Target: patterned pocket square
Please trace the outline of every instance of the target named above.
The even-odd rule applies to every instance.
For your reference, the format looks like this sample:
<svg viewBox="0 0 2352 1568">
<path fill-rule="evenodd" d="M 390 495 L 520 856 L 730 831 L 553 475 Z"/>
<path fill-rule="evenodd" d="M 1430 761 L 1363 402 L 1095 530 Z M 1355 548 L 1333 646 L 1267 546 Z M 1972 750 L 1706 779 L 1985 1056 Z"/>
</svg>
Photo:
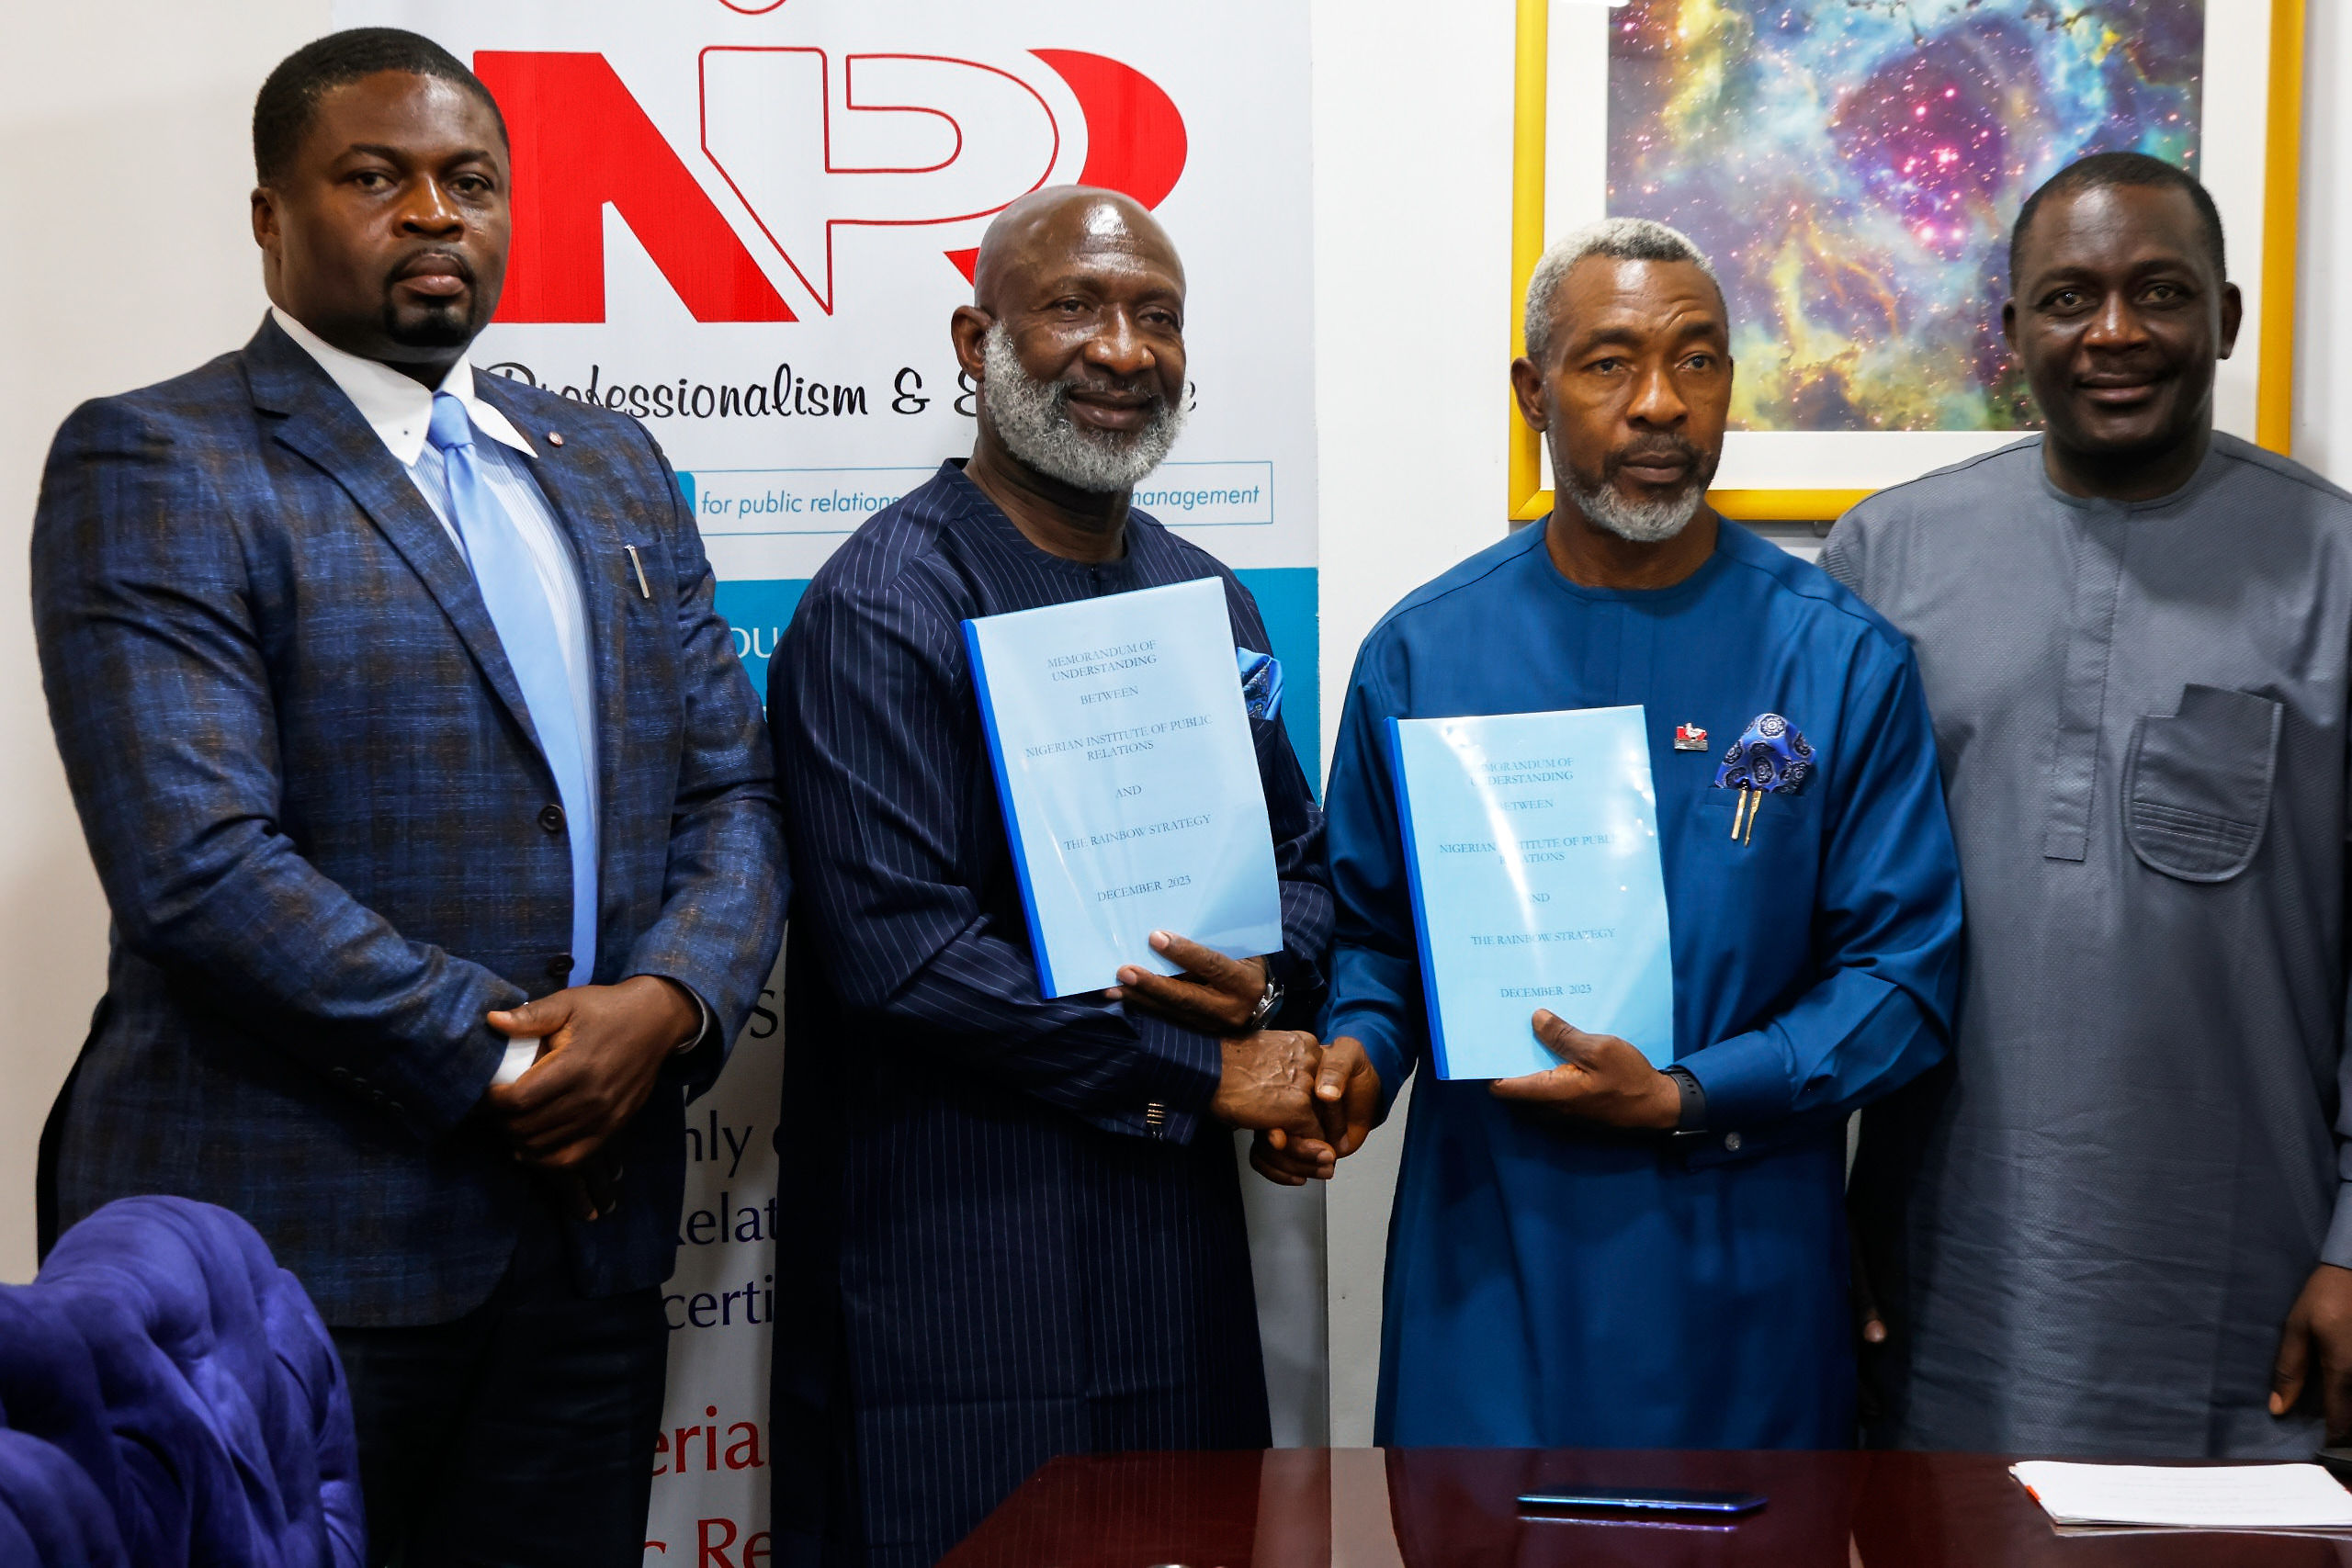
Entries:
<svg viewBox="0 0 2352 1568">
<path fill-rule="evenodd" d="M 1235 651 L 1248 715 L 1253 720 L 1272 720 L 1279 716 L 1283 687 L 1283 677 L 1280 661 L 1272 655 L 1237 647 Z"/>
<path fill-rule="evenodd" d="M 1813 745 L 1781 715 L 1767 712 L 1757 716 L 1724 755 L 1713 787 L 1795 795 L 1803 792 L 1815 772 L 1817 759 Z"/>
</svg>

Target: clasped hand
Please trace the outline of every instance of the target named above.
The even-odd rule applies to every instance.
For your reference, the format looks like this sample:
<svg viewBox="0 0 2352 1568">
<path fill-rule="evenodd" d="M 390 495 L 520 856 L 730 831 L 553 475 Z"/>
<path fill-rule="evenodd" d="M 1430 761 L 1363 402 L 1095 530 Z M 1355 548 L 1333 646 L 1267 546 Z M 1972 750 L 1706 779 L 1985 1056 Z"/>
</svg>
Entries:
<svg viewBox="0 0 2352 1568">
<path fill-rule="evenodd" d="M 542 1043 L 536 1064 L 514 1083 L 490 1087 L 482 1105 L 502 1125 L 518 1160 L 560 1174 L 573 1174 L 646 1103 L 664 1061 L 695 1032 L 701 1012 L 681 986 L 655 976 L 639 976 L 612 986 L 578 986 L 487 1017 L 491 1026 L 511 1039 L 538 1037 Z"/>
<path fill-rule="evenodd" d="M 1154 932 L 1153 950 L 1182 967 L 1183 974 L 1169 977 L 1136 967 L 1123 968 L 1109 997 L 1222 1040 L 1221 1077 L 1210 1111 L 1227 1124 L 1254 1132 L 1250 1163 L 1267 1179 L 1291 1187 L 1331 1176 L 1338 1159 L 1354 1152 L 1367 1136 L 1378 1104 L 1378 1078 L 1357 1041 L 1344 1038 L 1324 1044 L 1306 1031 L 1247 1028 L 1266 988 L 1266 968 L 1261 959 L 1235 960 L 1171 932 Z"/>
</svg>

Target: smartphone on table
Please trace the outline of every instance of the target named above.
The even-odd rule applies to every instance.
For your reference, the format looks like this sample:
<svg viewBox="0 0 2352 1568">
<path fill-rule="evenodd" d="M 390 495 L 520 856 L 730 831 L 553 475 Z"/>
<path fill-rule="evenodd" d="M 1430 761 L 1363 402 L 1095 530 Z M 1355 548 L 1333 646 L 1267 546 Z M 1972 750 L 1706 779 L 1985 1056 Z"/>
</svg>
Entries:
<svg viewBox="0 0 2352 1568">
<path fill-rule="evenodd" d="M 1516 1499 L 1522 1509 L 1589 1509 L 1645 1513 L 1679 1513 L 1736 1517 L 1754 1512 L 1765 1506 L 1768 1498 L 1758 1494 L 1729 1490 L 1668 1488 L 1577 1487 L 1525 1493 Z"/>
</svg>

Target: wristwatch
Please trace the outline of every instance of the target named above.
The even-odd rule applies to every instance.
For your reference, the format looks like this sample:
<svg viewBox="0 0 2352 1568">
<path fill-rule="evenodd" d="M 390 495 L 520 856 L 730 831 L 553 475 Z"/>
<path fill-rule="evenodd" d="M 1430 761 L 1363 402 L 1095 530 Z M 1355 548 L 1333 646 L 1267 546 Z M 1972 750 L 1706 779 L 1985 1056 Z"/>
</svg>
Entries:
<svg viewBox="0 0 2352 1568">
<path fill-rule="evenodd" d="M 1270 966 L 1265 988 L 1244 1025 L 1245 1032 L 1253 1032 L 1262 1028 L 1266 1023 L 1281 1008 L 1284 994 L 1283 986 L 1272 975 Z"/>
</svg>

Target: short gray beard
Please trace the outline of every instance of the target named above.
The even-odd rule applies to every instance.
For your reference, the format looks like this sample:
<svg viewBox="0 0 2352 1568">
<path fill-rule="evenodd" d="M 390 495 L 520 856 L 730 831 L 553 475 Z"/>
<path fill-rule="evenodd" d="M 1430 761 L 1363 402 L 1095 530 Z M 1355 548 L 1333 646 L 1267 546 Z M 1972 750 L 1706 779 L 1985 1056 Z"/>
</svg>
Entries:
<svg viewBox="0 0 2352 1568">
<path fill-rule="evenodd" d="M 1162 400 L 1141 429 L 1124 434 L 1080 428 L 1069 418 L 1069 382 L 1041 380 L 1031 376 L 1020 361 L 1008 329 L 1001 322 L 992 324 L 984 335 L 982 400 L 999 439 L 1012 456 L 1038 471 L 1084 492 L 1111 493 L 1131 490 L 1165 460 L 1184 427 L 1185 411 L 1181 401 Z"/>
<path fill-rule="evenodd" d="M 1695 477 L 1685 493 L 1645 502 L 1629 502 L 1612 482 L 1604 481 L 1589 489 L 1572 472 L 1561 467 L 1565 491 L 1586 519 L 1598 527 L 1634 543 L 1654 544 L 1674 538 L 1694 519 L 1705 498 L 1705 479 Z"/>
</svg>

